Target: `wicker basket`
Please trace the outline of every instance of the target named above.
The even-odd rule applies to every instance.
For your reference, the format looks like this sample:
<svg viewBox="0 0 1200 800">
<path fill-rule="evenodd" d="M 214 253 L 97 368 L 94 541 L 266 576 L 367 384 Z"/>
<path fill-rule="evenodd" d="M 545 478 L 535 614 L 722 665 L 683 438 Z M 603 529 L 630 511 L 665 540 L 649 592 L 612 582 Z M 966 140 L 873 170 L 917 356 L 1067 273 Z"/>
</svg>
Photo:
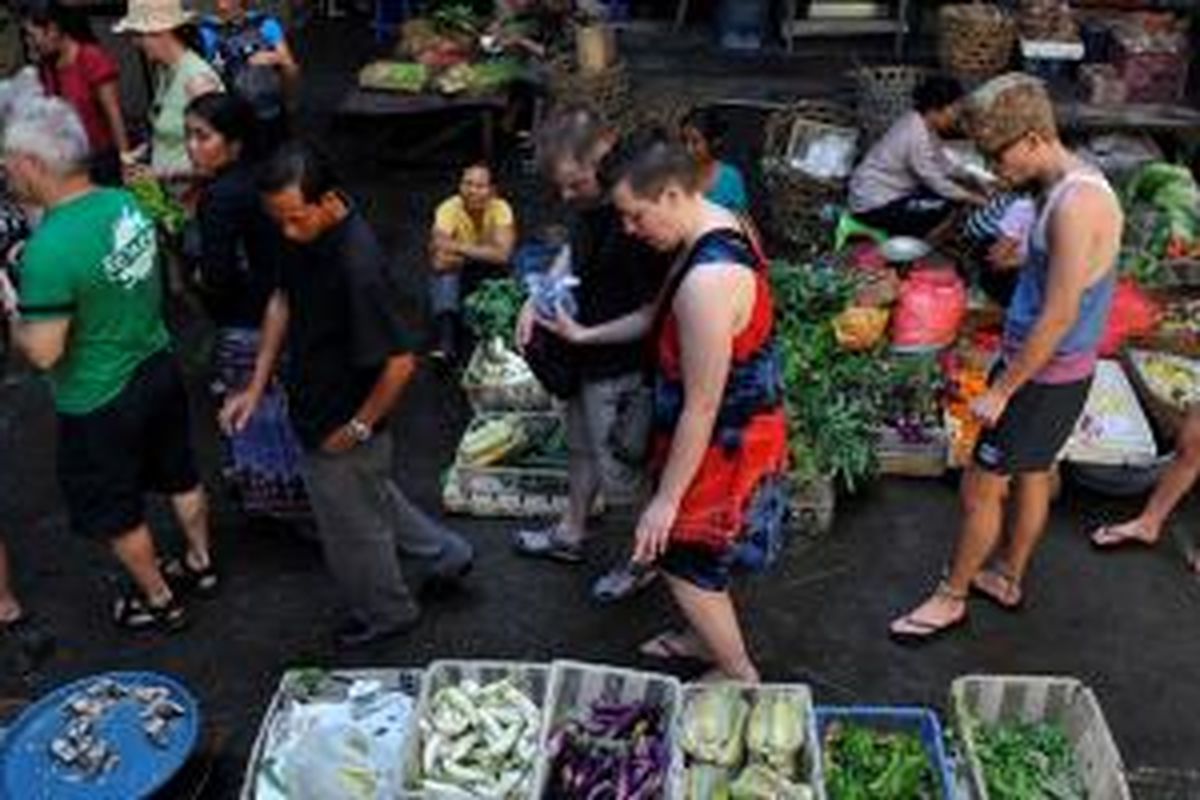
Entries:
<svg viewBox="0 0 1200 800">
<path fill-rule="evenodd" d="M 884 134 L 895 120 L 912 108 L 912 93 L 919 83 L 931 73 L 928 69 L 909 65 L 889 65 L 883 66 L 858 68 L 850 73 L 856 95 L 856 112 L 859 126 L 868 143 L 874 141 Z"/>
<path fill-rule="evenodd" d="M 1121 359 L 1122 365 L 1142 404 L 1161 438 L 1173 442 L 1182 429 L 1187 413 L 1185 406 L 1166 397 L 1155 391 L 1142 371 L 1142 366 L 1145 356 L 1152 351 L 1142 350 L 1129 347 L 1122 351 Z"/>
<path fill-rule="evenodd" d="M 1016 26 L 1012 18 L 994 4 L 975 2 L 944 6 L 939 13 L 939 58 L 944 68 L 965 81 L 974 82 L 985 80 L 1003 71 L 1008 67 L 1016 40 Z"/>
<path fill-rule="evenodd" d="M 854 112 L 844 106 L 826 101 L 803 100 L 789 108 L 772 113 L 766 120 L 762 168 L 763 178 L 769 200 L 770 231 L 775 241 L 790 257 L 809 258 L 827 249 L 832 232 L 827 221 L 826 210 L 844 203 L 847 181 L 816 178 L 789 166 L 786 160 L 796 126 L 807 124 L 855 128 Z"/>
<path fill-rule="evenodd" d="M 610 69 L 602 72 L 585 74 L 572 69 L 568 63 L 561 61 L 551 62 L 549 87 L 553 105 L 583 105 L 600 114 L 603 118 L 623 131 L 632 128 L 634 114 L 633 96 L 628 71 L 620 61 Z"/>
</svg>

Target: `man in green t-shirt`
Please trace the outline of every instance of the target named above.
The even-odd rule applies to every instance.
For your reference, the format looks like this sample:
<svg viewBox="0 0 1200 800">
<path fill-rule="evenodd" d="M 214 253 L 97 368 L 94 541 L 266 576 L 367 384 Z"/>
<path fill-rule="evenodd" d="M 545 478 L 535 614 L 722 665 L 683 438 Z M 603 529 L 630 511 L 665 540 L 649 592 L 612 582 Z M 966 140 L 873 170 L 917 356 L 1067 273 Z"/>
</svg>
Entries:
<svg viewBox="0 0 1200 800">
<path fill-rule="evenodd" d="M 216 588 L 210 557 L 206 499 L 196 471 L 189 438 L 188 402 L 162 318 L 155 227 L 127 192 L 93 187 L 87 174 L 88 149 L 85 131 L 72 109 L 57 99 L 28 102 L 9 123 L 4 137 L 5 163 L 14 191 L 29 203 L 46 209 L 43 220 L 26 245 L 17 271 L 19 319 L 13 322 L 13 340 L 36 367 L 49 371 L 58 415 L 58 473 L 73 529 L 85 536 L 107 541 L 140 590 L 123 595 L 114 606 L 114 619 L 124 627 L 177 629 L 185 623 L 185 612 L 159 566 L 155 545 L 145 518 L 144 495 L 149 492 L 169 493 L 189 544 L 177 576 L 201 588 Z"/>
</svg>

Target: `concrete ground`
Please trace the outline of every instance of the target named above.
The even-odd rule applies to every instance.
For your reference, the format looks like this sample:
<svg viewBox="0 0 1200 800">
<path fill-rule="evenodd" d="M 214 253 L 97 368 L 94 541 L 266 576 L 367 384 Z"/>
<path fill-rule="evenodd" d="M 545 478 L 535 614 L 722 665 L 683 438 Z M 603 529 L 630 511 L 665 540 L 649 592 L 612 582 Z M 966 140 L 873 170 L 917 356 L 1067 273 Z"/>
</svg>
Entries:
<svg viewBox="0 0 1200 800">
<path fill-rule="evenodd" d="M 1172 549 L 1100 555 L 1091 551 L 1083 534 L 1092 524 L 1131 512 L 1137 501 L 1114 502 L 1070 488 L 1054 509 L 1047 538 L 1033 569 L 1026 611 L 1013 616 L 975 602 L 970 629 L 923 650 L 900 649 L 886 639 L 886 623 L 933 585 L 954 539 L 958 515 L 952 483 L 926 480 L 882 480 L 840 503 L 835 530 L 820 542 L 796 542 L 777 571 L 738 587 L 745 624 L 766 679 L 809 682 L 822 703 L 920 703 L 944 708 L 951 679 L 966 672 L 1075 674 L 1096 687 L 1128 766 L 1180 771 L 1200 767 L 1200 681 L 1195 680 L 1200 656 L 1200 586 Z M 53 476 L 53 423 L 46 387 L 38 380 L 21 376 L 0 386 L 0 468 L 14 476 L 15 496 L 0 499 L 0 530 L 11 545 L 20 589 L 29 606 L 56 628 L 59 653 L 35 674 L 19 675 L 10 653 L 0 653 L 0 698 L 33 697 L 68 679 L 106 669 L 159 669 L 178 674 L 199 695 L 211 734 L 212 771 L 201 797 L 236 797 L 246 753 L 280 672 L 291 666 L 424 665 L 436 658 L 585 659 L 652 668 L 634 652 L 672 613 L 659 588 L 617 609 L 597 607 L 587 597 L 589 578 L 622 554 L 626 532 L 607 529 L 587 567 L 568 568 L 520 560 L 509 551 L 509 522 L 453 520 L 478 548 L 478 566 L 465 593 L 428 604 L 422 627 L 406 638 L 356 653 L 335 652 L 328 634 L 337 619 L 337 600 L 315 545 L 288 532 L 250 529 L 218 498 L 215 523 L 224 588 L 219 598 L 195 607 L 192 629 L 173 638 L 129 637 L 106 621 L 102 577 L 109 565 L 101 550 L 68 534 Z M 455 183 L 445 165 L 386 166 L 376 153 L 356 151 L 354 127 L 327 132 L 328 110 L 348 78 L 347 27 L 301 40 L 310 74 L 305 130 L 326 138 L 345 170 L 348 184 L 396 257 L 416 308 L 420 289 L 422 234 L 433 206 Z M 404 399 L 395 427 L 404 458 L 399 479 L 423 508 L 438 508 L 438 481 L 468 415 L 459 391 L 445 376 L 424 368 Z M 504 182 L 532 224 L 549 218 L 544 196 L 532 178 L 510 164 Z M 196 436 L 212 486 L 216 439 L 210 409 L 199 391 L 195 394 Z M 1175 517 L 1184 536 L 1199 534 L 1192 503 Z M 174 534 L 160 512 L 154 514 L 167 542 Z M 164 796 L 194 796 L 181 787 Z"/>
</svg>

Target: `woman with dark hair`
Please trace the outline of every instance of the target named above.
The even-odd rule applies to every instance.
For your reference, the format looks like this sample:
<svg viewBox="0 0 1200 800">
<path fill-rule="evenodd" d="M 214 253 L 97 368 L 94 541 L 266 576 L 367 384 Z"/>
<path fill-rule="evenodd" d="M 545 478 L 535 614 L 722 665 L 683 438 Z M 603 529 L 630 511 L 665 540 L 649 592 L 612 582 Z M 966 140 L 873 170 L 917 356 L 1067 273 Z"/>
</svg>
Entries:
<svg viewBox="0 0 1200 800">
<path fill-rule="evenodd" d="M 200 296 L 219 331 L 214 356 L 218 401 L 243 390 L 252 379 L 259 342 L 259 329 L 269 297 L 275 287 L 282 244 L 275 226 L 264 213 L 255 186 L 257 160 L 260 150 L 254 109 L 239 96 L 212 92 L 190 101 L 185 113 L 187 152 L 202 184 L 187 255 L 195 267 Z M 225 473 L 235 486 L 244 511 L 251 516 L 294 518 L 308 515 L 299 464 L 300 449 L 287 418 L 282 391 L 273 387 L 264 397 L 258 412 L 244 430 L 227 437 Z"/>
<path fill-rule="evenodd" d="M 93 178 L 100 184 L 119 185 L 121 181 L 120 154 L 129 150 L 129 144 L 119 98 L 119 74 L 116 62 L 98 43 L 83 10 L 65 6 L 58 0 L 44 0 L 30 4 L 26 10 L 24 20 L 25 33 L 37 56 L 39 77 L 47 94 L 61 97 L 75 109 L 86 129 L 92 154 Z"/>
<path fill-rule="evenodd" d="M 956 79 L 942 76 L 931 76 L 921 83 L 913 92 L 914 108 L 899 119 L 870 149 L 851 177 L 849 202 L 850 210 L 859 221 L 894 235 L 925 236 L 948 218 L 955 204 L 983 205 L 987 199 L 970 185 L 970 176 L 957 170 L 946 157 L 940 138 L 955 128 L 963 89 Z"/>
<path fill-rule="evenodd" d="M 681 122 L 680 131 L 683 144 L 697 161 L 703 192 L 707 199 L 737 213 L 743 213 L 749 211 L 749 203 L 744 179 L 740 171 L 730 163 L 718 159 L 716 153 L 723 143 L 728 128 L 711 107 L 698 107 L 691 110 Z"/>
<path fill-rule="evenodd" d="M 613 198 L 628 230 L 658 251 L 680 253 L 655 304 L 609 323 L 587 328 L 561 316 L 551 324 L 558 333 L 576 344 L 593 345 L 652 336 L 656 360 L 652 460 L 657 488 L 638 521 L 633 560 L 641 565 L 655 564 L 664 575 L 688 628 L 666 631 L 641 647 L 650 656 L 697 658 L 711 662 L 723 678 L 755 682 L 760 674 L 748 654 L 729 589 L 735 569 L 761 570 L 773 564 L 783 544 L 784 491 L 788 454 L 780 362 L 774 340 L 774 317 L 767 262 L 753 234 L 738 217 L 705 198 L 695 160 L 680 145 L 662 141 L 639 144 L 618 160 Z"/>
</svg>

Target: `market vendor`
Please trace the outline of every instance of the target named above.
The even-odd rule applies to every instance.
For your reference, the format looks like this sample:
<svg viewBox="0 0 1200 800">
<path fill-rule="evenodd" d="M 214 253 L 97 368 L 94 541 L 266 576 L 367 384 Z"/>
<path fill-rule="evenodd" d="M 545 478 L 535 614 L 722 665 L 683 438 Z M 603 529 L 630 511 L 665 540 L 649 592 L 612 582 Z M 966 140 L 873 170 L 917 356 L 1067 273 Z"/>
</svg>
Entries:
<svg viewBox="0 0 1200 800">
<path fill-rule="evenodd" d="M 971 177 L 952 166 L 945 153 L 941 138 L 956 128 L 958 104 L 962 97 L 962 87 L 953 77 L 931 76 L 921 83 L 913 93 L 914 109 L 897 120 L 883 137 L 874 144 L 851 177 L 849 203 L 851 212 L 861 223 L 884 230 L 889 234 L 923 237 L 943 223 L 958 204 L 981 205 L 986 201 L 984 195 L 971 185 Z"/>
<path fill-rule="evenodd" d="M 1019 609 L 1023 599 L 1023 578 L 1044 529 L 1051 499 L 1053 465 L 1085 406 L 1116 285 L 1116 266 L 1124 221 L 1118 198 L 1102 175 L 1061 144 L 1052 106 L 1042 82 L 1017 72 L 989 82 L 970 99 L 969 122 L 970 133 L 1009 186 L 1036 185 L 1040 190 L 1038 215 L 1006 319 L 1001 360 L 993 372 L 987 391 L 972 402 L 971 410 L 984 429 L 962 483 L 964 517 L 950 572 L 929 598 L 891 624 L 891 635 L 904 643 L 926 642 L 966 621 L 968 592 L 975 591 L 1007 610 Z M 1005 502 L 1014 483 L 1016 513 L 1008 540 L 1002 543 Z"/>
<path fill-rule="evenodd" d="M 507 266 L 511 258 L 516 239 L 516 225 L 512 208 L 498 193 L 490 167 L 484 164 L 475 164 L 463 170 L 457 194 L 440 204 L 436 211 L 431 233 L 430 252 L 433 274 L 430 280 L 430 301 L 435 341 L 431 356 L 452 361 L 457 358 L 458 340 L 463 282 L 475 276 L 467 273 Z"/>
<path fill-rule="evenodd" d="M 680 134 L 684 145 L 697 162 L 701 177 L 703 193 L 707 199 L 736 213 L 746 213 L 749 209 L 749 202 L 744 179 L 741 172 L 736 166 L 718 158 L 717 153 L 723 142 L 728 127 L 718 118 L 714 108 L 705 106 L 692 109 L 684 118 L 680 126 Z"/>
<path fill-rule="evenodd" d="M 1099 549 L 1110 550 L 1129 545 L 1155 546 L 1160 540 L 1166 523 L 1174 509 L 1193 487 L 1200 476 L 1200 407 L 1192 406 L 1189 410 L 1182 429 L 1178 437 L 1175 457 L 1160 479 L 1150 499 L 1137 517 L 1117 525 L 1102 525 L 1090 534 L 1091 542 Z M 1188 567 L 1200 576 L 1200 549 L 1194 546 L 1185 553 Z"/>
</svg>

